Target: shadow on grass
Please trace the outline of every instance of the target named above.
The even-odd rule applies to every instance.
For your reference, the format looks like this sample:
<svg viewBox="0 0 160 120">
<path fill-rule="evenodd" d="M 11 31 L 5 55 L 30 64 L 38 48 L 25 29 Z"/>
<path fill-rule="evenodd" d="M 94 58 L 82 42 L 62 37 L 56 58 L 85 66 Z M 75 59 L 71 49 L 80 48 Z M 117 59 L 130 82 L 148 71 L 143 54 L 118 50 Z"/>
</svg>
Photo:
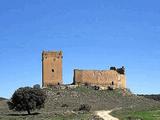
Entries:
<svg viewBox="0 0 160 120">
<path fill-rule="evenodd" d="M 13 114 L 5 114 L 8 116 L 24 116 L 37 115 L 41 113 L 35 112 L 37 113 L 25 114 L 15 114 L 17 113 Z"/>
</svg>

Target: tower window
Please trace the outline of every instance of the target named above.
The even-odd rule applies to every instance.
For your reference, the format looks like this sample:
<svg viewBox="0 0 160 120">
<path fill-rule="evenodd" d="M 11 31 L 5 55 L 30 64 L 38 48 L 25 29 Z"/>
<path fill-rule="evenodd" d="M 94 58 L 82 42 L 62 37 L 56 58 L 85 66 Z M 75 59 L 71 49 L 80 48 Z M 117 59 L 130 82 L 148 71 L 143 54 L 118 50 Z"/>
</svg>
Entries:
<svg viewBox="0 0 160 120">
<path fill-rule="evenodd" d="M 114 84 L 113 80 L 111 84 L 114 85 Z"/>
<path fill-rule="evenodd" d="M 52 72 L 54 72 L 54 69 L 52 69 Z"/>
</svg>

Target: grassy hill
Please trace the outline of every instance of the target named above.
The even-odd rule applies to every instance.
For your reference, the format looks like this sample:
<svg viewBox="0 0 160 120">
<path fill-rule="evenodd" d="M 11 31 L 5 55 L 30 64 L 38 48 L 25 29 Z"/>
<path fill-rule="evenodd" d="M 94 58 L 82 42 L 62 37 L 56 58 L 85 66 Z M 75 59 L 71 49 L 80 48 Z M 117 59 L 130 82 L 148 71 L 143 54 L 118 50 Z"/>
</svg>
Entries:
<svg viewBox="0 0 160 120">
<path fill-rule="evenodd" d="M 157 111 L 160 106 L 160 102 L 150 99 L 148 99 L 142 96 L 137 96 L 133 94 L 132 94 L 128 91 L 125 92 L 119 89 L 113 90 L 114 91 L 106 90 L 96 90 L 92 87 L 80 86 L 81 87 L 71 88 L 67 87 L 63 89 L 59 88 L 51 88 L 45 89 L 48 97 L 46 101 L 45 108 L 38 111 L 34 111 L 35 115 L 26 115 L 26 112 L 18 113 L 20 112 L 14 112 L 9 110 L 5 101 L 0 101 L 0 119 L 7 120 L 35 119 L 35 120 L 39 119 L 40 120 L 61 120 L 65 119 L 71 120 L 69 119 L 80 120 L 90 120 L 94 118 L 96 120 L 100 119 L 93 115 L 93 112 L 99 110 L 109 110 L 113 109 L 115 110 L 112 114 L 122 119 L 131 120 L 132 118 L 130 117 L 132 117 L 131 113 L 135 113 L 134 117 L 137 117 L 136 112 L 155 110 Z M 86 104 L 92 107 L 90 112 L 78 111 L 79 108 L 82 104 Z"/>
<path fill-rule="evenodd" d="M 157 100 L 155 101 L 160 101 L 160 94 L 156 94 L 146 95 L 141 94 L 137 96 L 142 96 L 147 98 L 150 99 Z"/>
<path fill-rule="evenodd" d="M 0 97 L 0 101 L 4 100 L 8 100 L 6 98 Z"/>
</svg>

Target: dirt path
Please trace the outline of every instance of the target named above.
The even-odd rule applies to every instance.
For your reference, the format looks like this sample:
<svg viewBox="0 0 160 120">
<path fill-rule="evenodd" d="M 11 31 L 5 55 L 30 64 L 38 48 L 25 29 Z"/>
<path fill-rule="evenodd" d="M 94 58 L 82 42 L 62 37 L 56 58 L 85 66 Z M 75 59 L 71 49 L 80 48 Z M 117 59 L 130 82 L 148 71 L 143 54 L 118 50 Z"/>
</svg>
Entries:
<svg viewBox="0 0 160 120">
<path fill-rule="evenodd" d="M 96 111 L 95 114 L 99 116 L 99 117 L 104 119 L 105 120 L 119 120 L 119 119 L 112 116 L 109 114 L 113 111 L 109 110 L 107 111 L 103 110 L 101 111 Z"/>
</svg>

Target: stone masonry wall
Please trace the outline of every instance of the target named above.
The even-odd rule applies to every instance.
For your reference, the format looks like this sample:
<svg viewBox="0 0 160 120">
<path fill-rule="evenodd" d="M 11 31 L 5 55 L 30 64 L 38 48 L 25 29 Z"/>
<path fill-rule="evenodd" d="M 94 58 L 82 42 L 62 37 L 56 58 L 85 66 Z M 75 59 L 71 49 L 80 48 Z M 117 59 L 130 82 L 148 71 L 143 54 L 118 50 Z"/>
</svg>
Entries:
<svg viewBox="0 0 160 120">
<path fill-rule="evenodd" d="M 117 88 L 126 88 L 126 81 L 125 74 L 120 74 L 115 70 L 81 70 L 75 69 L 74 72 L 74 84 L 85 84 L 85 83 L 94 85 L 107 86 L 108 86 L 114 83 L 114 87 Z"/>
<path fill-rule="evenodd" d="M 45 87 L 54 85 L 61 84 L 62 82 L 62 51 L 43 51 L 42 56 L 42 86 Z"/>
</svg>

